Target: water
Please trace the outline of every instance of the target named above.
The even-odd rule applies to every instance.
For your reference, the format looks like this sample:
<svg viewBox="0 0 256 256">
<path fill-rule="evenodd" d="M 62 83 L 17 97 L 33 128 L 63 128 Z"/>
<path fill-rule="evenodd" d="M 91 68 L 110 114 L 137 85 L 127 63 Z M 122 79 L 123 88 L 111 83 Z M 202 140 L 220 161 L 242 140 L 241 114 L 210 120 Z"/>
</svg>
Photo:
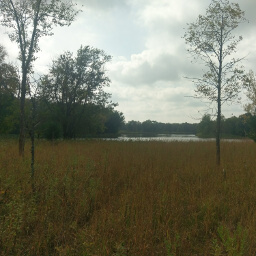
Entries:
<svg viewBox="0 0 256 256">
<path fill-rule="evenodd" d="M 155 136 L 142 136 L 144 135 L 139 136 L 121 135 L 120 137 L 116 138 L 108 138 L 103 140 L 122 141 L 159 141 L 170 142 L 174 141 L 187 142 L 192 141 L 196 142 L 205 141 L 203 142 L 210 141 L 215 141 L 215 138 L 200 138 L 195 135 L 191 134 L 158 134 Z M 246 140 L 244 139 L 221 139 L 221 141 L 232 142 L 243 142 Z"/>
<path fill-rule="evenodd" d="M 109 139 L 106 140 L 125 141 L 163 141 L 167 142 L 176 141 L 186 142 L 191 141 L 213 141 L 216 139 L 206 139 L 198 138 L 196 135 L 190 134 L 183 135 L 179 134 L 159 134 L 157 135 L 152 137 L 140 136 L 133 136 L 123 135 L 117 138 L 113 138 Z"/>
</svg>

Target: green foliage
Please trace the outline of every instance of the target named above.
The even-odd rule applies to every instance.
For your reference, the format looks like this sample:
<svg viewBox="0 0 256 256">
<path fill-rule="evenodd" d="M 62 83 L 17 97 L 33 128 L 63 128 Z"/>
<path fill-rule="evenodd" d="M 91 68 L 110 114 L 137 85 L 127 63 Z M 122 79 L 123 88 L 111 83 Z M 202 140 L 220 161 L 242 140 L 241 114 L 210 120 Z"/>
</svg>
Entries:
<svg viewBox="0 0 256 256">
<path fill-rule="evenodd" d="M 242 122 L 242 126 L 245 133 L 246 131 L 246 135 L 252 139 L 256 142 L 256 115 L 253 115 L 249 113 L 246 114 L 242 115 L 241 114 L 240 118 Z"/>
<path fill-rule="evenodd" d="M 105 128 L 104 124 L 107 118 L 105 114 L 105 109 L 101 106 L 93 104 L 86 104 L 86 106 L 81 106 L 83 109 L 83 115 L 82 115 L 78 125 L 76 127 L 77 136 L 80 137 L 86 137 L 91 136 L 91 137 L 104 133 Z"/>
<path fill-rule="evenodd" d="M 222 126 L 223 126 L 222 132 L 225 134 L 227 134 L 239 136 L 247 136 L 244 129 L 244 124 L 242 120 L 242 118 L 233 116 L 234 117 L 228 118 L 223 120 Z"/>
<path fill-rule="evenodd" d="M 142 122 L 131 120 L 133 121 L 129 121 L 123 125 L 122 130 L 129 133 L 140 133 L 165 134 L 169 134 L 174 133 L 172 134 L 178 133 L 183 134 L 181 133 L 188 134 L 196 134 L 196 130 L 197 124 L 181 123 L 182 124 L 176 123 L 164 123 L 148 120 Z"/>
<path fill-rule="evenodd" d="M 89 104 L 102 106 L 102 108 L 106 107 L 109 103 L 108 100 L 110 95 L 104 92 L 105 87 L 109 86 L 110 80 L 107 76 L 104 68 L 106 64 L 112 58 L 103 51 L 89 46 L 81 47 L 81 48 L 77 51 L 77 55 L 75 56 L 70 52 L 66 52 L 54 60 L 48 74 L 43 77 L 40 84 L 40 93 L 43 99 L 47 102 L 47 106 L 52 109 L 53 119 L 58 120 L 62 127 L 63 134 L 64 138 L 72 138 L 76 136 L 78 128 L 81 124 L 86 108 Z"/>
<path fill-rule="evenodd" d="M 248 74 L 245 75 L 244 80 L 244 86 L 246 90 L 246 95 L 250 102 L 244 106 L 246 112 L 253 114 L 251 115 L 256 115 L 256 78 L 254 73 L 251 69 Z"/>
<path fill-rule="evenodd" d="M 211 120 L 211 116 L 208 114 L 207 114 L 203 116 L 201 122 L 198 124 L 197 129 L 197 133 L 199 137 L 207 138 L 208 137 L 213 137 L 215 136 L 216 122 L 215 122 Z"/>
<path fill-rule="evenodd" d="M 212 247 L 213 251 L 212 255 L 216 256 L 220 256 L 224 254 L 228 256 L 242 256 L 247 255 L 247 249 L 248 233 L 246 229 L 242 227 L 240 223 L 239 223 L 234 231 L 232 231 L 228 228 L 227 227 L 222 225 L 218 227 L 217 231 L 218 235 L 218 239 L 213 239 L 212 243 Z"/>
<path fill-rule="evenodd" d="M 126 249 L 124 244 L 121 243 L 121 244 L 116 245 L 115 247 L 113 256 L 126 256 L 130 254 L 127 253 L 127 249 Z"/>
<path fill-rule="evenodd" d="M 108 114 L 107 119 L 105 123 L 105 130 L 104 132 L 112 134 L 117 134 L 119 132 L 120 128 L 124 122 L 124 118 L 123 114 L 117 111 L 112 111 L 114 110 L 110 109 Z"/>
<path fill-rule="evenodd" d="M 172 242 L 168 240 L 165 241 L 165 244 L 167 252 L 167 256 L 174 256 L 178 255 L 178 249 L 180 246 L 180 237 L 177 233 L 175 236 L 174 242 Z"/>
<path fill-rule="evenodd" d="M 236 138 L 249 137 L 253 139 L 255 135 L 256 127 L 256 118 L 249 113 L 245 113 L 247 114 L 240 115 L 239 117 L 232 116 L 234 117 L 226 118 L 222 117 L 222 124 L 221 129 L 223 139 L 224 138 Z M 215 137 L 216 123 L 216 121 L 211 119 L 211 115 L 207 114 L 202 117 L 202 121 L 198 124 L 197 129 L 197 134 L 199 137 L 206 138 L 211 138 Z"/>
<path fill-rule="evenodd" d="M 1 239 L 0 240 L 0 244 L 1 252 L 5 254 L 2 255 L 13 255 L 14 252 L 23 251 L 25 252 L 26 250 L 22 244 L 17 244 L 17 239 L 22 236 L 26 236 L 30 234 L 32 226 L 35 225 L 37 211 L 36 207 L 36 203 L 32 196 L 27 202 L 23 195 L 21 195 L 21 191 L 16 191 L 16 194 L 10 196 L 6 204 L 2 205 L 0 213 L 1 230 L 0 235 Z"/>
<path fill-rule="evenodd" d="M 1 123 L 0 129 L 0 133 L 16 133 L 18 129 L 18 111 L 19 107 L 18 100 L 15 96 L 16 96 L 19 86 L 19 81 L 17 72 L 16 68 L 12 65 L 5 62 L 5 59 L 7 55 L 4 48 L 0 44 L 0 125 Z"/>
<path fill-rule="evenodd" d="M 5 51 L 4 47 L 0 45 L 0 94 L 3 95 L 14 95 L 17 93 L 19 86 L 19 80 L 17 68 L 13 65 L 5 62 L 5 57 L 6 59 L 7 54 Z"/>
<path fill-rule="evenodd" d="M 18 99 L 13 96 L 4 94 L 5 95 L 0 95 L 0 122 L 1 124 L 0 129 L 0 133 L 9 134 L 18 134 L 19 130 L 19 104 Z"/>
<path fill-rule="evenodd" d="M 62 137 L 62 129 L 61 125 L 57 122 L 48 122 L 45 126 L 45 131 L 44 129 L 43 137 L 44 137 L 49 140 L 54 140 L 58 139 Z"/>
</svg>

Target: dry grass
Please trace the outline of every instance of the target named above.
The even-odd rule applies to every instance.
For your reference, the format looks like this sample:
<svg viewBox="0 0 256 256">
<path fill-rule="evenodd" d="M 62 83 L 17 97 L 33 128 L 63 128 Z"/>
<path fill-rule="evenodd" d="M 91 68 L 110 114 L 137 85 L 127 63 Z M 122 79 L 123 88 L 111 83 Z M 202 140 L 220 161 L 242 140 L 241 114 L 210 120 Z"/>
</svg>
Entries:
<svg viewBox="0 0 256 256">
<path fill-rule="evenodd" d="M 256 144 L 248 141 L 242 142 L 222 142 L 222 165 L 221 170 L 225 169 L 226 179 L 222 171 L 215 169 L 215 142 L 125 142 L 103 141 L 66 141 L 55 144 L 39 141 L 36 147 L 36 163 L 35 192 L 31 192 L 31 185 L 29 181 L 30 169 L 29 145 L 27 146 L 25 160 L 18 158 L 17 142 L 9 140 L 0 143 L 0 255 L 89 255 L 95 256 L 108 255 L 122 256 L 129 255 L 173 255 L 235 255 L 256 255 L 256 170 L 255 166 Z"/>
</svg>

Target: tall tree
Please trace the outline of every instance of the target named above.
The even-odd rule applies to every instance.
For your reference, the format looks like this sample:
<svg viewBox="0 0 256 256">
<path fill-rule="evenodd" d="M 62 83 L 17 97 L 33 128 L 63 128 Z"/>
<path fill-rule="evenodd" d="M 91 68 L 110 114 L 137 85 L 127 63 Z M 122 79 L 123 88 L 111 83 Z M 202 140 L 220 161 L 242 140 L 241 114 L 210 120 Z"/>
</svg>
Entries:
<svg viewBox="0 0 256 256">
<path fill-rule="evenodd" d="M 224 102 L 231 102 L 238 96 L 242 79 L 243 71 L 238 65 L 242 58 L 235 58 L 234 53 L 236 52 L 238 43 L 242 40 L 241 36 L 235 36 L 234 31 L 244 20 L 244 12 L 242 11 L 237 3 L 231 3 L 227 0 L 212 0 L 204 16 L 200 14 L 195 23 L 190 23 L 184 36 L 186 43 L 189 47 L 188 50 L 193 57 L 203 62 L 208 69 L 201 78 L 194 78 L 193 81 L 196 86 L 196 97 L 204 97 L 216 104 L 217 114 L 216 141 L 216 161 L 217 165 L 220 165 L 220 144 L 221 122 L 221 109 Z"/>
<path fill-rule="evenodd" d="M 104 92 L 104 87 L 109 86 L 110 80 L 106 74 L 105 65 L 111 58 L 111 56 L 107 55 L 101 50 L 87 46 L 83 47 L 82 47 L 77 51 L 77 55 L 75 56 L 70 52 L 66 52 L 58 57 L 53 63 L 48 75 L 44 76 L 41 83 L 41 93 L 44 99 L 48 102 L 50 107 L 54 108 L 53 113 L 57 113 L 55 119 L 59 119 L 63 129 L 63 136 L 67 138 L 75 136 L 75 129 L 82 116 L 84 110 L 83 106 L 89 103 L 105 106 L 108 102 L 110 95 Z"/>
<path fill-rule="evenodd" d="M 75 4 L 68 0 L 65 2 L 61 0 L 0 0 L 0 21 L 2 25 L 8 28 L 8 34 L 10 39 L 18 44 L 20 54 L 18 55 L 21 62 L 21 71 L 20 102 L 20 127 L 19 150 L 20 155 L 24 156 L 25 134 L 25 98 L 28 85 L 28 74 L 32 72 L 32 64 L 36 58 L 35 54 L 39 51 L 39 39 L 43 36 L 48 36 L 53 34 L 52 30 L 54 26 L 59 25 L 61 26 L 70 25 L 77 13 L 75 9 Z"/>
</svg>

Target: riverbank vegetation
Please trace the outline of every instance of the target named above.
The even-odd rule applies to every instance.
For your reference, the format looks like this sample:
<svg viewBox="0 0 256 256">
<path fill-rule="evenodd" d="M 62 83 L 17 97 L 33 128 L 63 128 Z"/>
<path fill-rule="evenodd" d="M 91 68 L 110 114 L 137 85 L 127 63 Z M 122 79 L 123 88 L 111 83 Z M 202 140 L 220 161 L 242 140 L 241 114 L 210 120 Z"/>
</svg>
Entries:
<svg viewBox="0 0 256 256">
<path fill-rule="evenodd" d="M 256 251 L 256 224 L 255 213 L 256 183 L 255 164 L 256 144 L 251 141 L 225 142 L 221 143 L 222 157 L 221 169 L 215 169 L 215 142 L 123 142 L 98 140 L 80 141 L 60 141 L 56 142 L 36 141 L 36 160 L 34 186 L 30 185 L 30 147 L 26 145 L 24 158 L 14 158 L 17 154 L 17 140 L 6 139 L 1 141 L 0 168 L 0 255 L 155 255 L 254 255 Z"/>
</svg>

